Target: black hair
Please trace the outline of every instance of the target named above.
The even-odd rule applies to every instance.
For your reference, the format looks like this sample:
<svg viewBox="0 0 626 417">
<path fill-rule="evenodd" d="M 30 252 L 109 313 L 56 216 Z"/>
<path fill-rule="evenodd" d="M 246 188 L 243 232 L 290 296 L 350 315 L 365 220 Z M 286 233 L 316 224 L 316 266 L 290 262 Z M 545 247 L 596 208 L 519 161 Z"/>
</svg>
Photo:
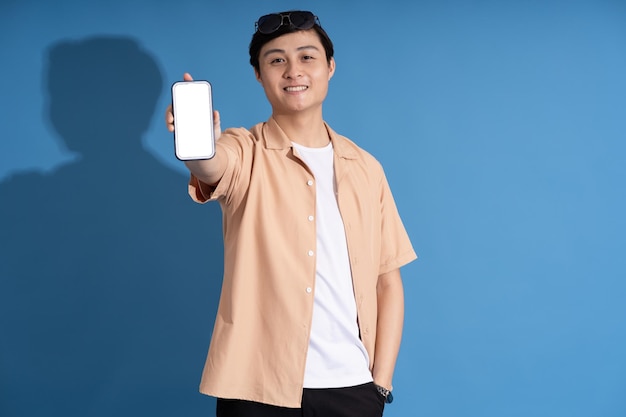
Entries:
<svg viewBox="0 0 626 417">
<path fill-rule="evenodd" d="M 252 37 L 249 47 L 250 63 L 258 73 L 260 72 L 259 55 L 263 46 L 274 39 L 286 34 L 297 32 L 303 30 L 297 28 L 292 25 L 284 25 L 274 32 L 267 34 L 261 33 L 257 30 Z M 325 51 L 326 58 L 329 64 L 334 55 L 334 47 L 332 42 L 325 30 L 316 22 L 312 28 L 307 30 L 312 30 L 316 32 Z M 279 14 L 286 14 L 290 12 L 276 13 Z"/>
</svg>

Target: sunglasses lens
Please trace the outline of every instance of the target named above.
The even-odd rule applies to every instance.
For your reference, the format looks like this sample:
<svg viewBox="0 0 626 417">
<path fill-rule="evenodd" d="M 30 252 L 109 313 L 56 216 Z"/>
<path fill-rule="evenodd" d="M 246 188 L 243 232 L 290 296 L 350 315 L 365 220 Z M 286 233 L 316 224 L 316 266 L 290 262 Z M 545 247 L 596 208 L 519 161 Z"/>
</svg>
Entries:
<svg viewBox="0 0 626 417">
<path fill-rule="evenodd" d="M 290 19 L 292 24 L 295 28 L 302 29 L 309 29 L 314 26 L 315 20 L 315 16 L 310 12 L 301 11 L 297 12 L 292 12 L 290 15 Z"/>
<path fill-rule="evenodd" d="M 258 30 L 260 33 L 267 34 L 273 33 L 275 31 L 281 26 L 282 22 L 282 16 L 278 14 L 270 14 L 260 17 L 257 22 L 258 26 Z"/>
</svg>

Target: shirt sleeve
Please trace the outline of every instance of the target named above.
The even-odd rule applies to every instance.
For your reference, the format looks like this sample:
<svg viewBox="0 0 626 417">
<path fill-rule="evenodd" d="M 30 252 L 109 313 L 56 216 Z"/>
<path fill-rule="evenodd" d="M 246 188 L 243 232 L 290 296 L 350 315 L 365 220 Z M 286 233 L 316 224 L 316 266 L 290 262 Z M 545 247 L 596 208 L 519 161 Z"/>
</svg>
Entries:
<svg viewBox="0 0 626 417">
<path fill-rule="evenodd" d="M 401 219 L 388 183 L 383 171 L 381 176 L 380 185 L 381 234 L 381 253 L 379 275 L 395 270 L 418 258 L 411 244 L 410 239 Z"/>
<path fill-rule="evenodd" d="M 189 194 L 193 201 L 203 204 L 210 200 L 212 194 L 215 187 L 207 184 L 201 181 L 195 176 L 192 174 L 190 174 L 188 189 Z"/>
<path fill-rule="evenodd" d="M 222 152 L 226 157 L 226 167 L 221 179 L 214 185 L 210 185 L 203 182 L 191 173 L 188 185 L 188 192 L 193 201 L 203 204 L 209 201 L 222 200 L 231 200 L 234 191 L 239 187 L 243 186 L 241 179 L 246 178 L 241 174 L 245 167 L 242 161 L 250 160 L 246 156 L 252 142 L 246 138 L 251 133 L 247 130 L 242 128 L 236 129 L 229 129 L 225 131 L 220 139 L 216 144 L 216 152 Z"/>
</svg>

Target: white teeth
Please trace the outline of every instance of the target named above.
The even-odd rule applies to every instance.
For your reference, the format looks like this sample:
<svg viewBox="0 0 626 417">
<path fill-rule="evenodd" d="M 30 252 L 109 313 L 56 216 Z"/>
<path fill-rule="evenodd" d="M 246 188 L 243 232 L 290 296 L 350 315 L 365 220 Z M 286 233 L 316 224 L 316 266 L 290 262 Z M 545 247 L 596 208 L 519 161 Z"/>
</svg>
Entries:
<svg viewBox="0 0 626 417">
<path fill-rule="evenodd" d="M 289 92 L 297 92 L 306 90 L 309 87 L 305 86 L 298 86 L 294 87 L 286 87 L 285 90 Z"/>
</svg>

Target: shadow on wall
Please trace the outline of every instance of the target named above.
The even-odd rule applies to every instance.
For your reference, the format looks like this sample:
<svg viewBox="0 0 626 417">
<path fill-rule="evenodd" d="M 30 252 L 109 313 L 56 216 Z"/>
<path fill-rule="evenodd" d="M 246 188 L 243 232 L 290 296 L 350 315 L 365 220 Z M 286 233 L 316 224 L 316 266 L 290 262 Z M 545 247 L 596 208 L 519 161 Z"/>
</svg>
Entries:
<svg viewBox="0 0 626 417">
<path fill-rule="evenodd" d="M 141 138 L 156 110 L 159 116 L 164 109 L 154 109 L 164 83 L 155 59 L 132 39 L 121 37 L 96 37 L 75 42 L 60 42 L 49 47 L 44 80 L 48 95 L 47 117 L 68 148 L 82 155 L 78 162 L 63 167 L 49 175 L 29 174 L 13 177 L 0 185 L 0 393 L 0 416 L 149 416 L 205 415 L 215 404 L 197 391 L 217 306 L 222 274 L 221 212 L 217 204 L 198 206 L 187 196 L 187 177 L 167 169 L 141 147 Z"/>
</svg>

